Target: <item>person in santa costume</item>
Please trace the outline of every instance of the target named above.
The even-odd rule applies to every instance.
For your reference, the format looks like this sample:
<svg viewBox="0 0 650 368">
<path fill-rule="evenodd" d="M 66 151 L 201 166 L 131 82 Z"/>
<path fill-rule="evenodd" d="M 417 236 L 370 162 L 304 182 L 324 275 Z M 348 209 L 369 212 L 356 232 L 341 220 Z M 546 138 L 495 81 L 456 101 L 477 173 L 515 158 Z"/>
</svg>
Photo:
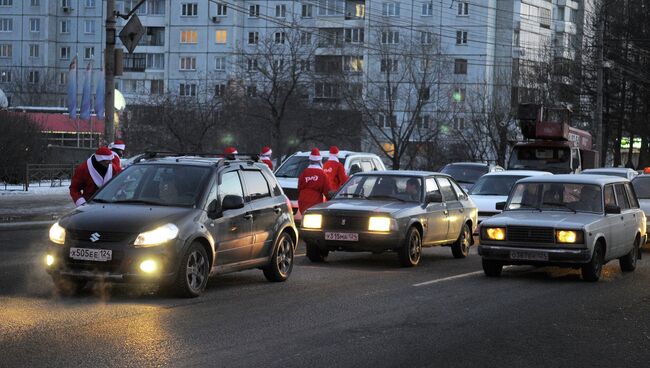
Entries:
<svg viewBox="0 0 650 368">
<path fill-rule="evenodd" d="M 113 165 L 121 171 L 121 159 L 123 155 L 123 153 L 125 149 L 125 143 L 121 140 L 115 140 L 114 142 L 109 145 L 109 147 L 113 153 L 113 160 L 112 158 Z M 117 174 L 117 171 L 116 173 L 113 174 Z"/>
<path fill-rule="evenodd" d="M 330 190 L 329 182 L 321 166 L 322 159 L 320 152 L 317 148 L 313 148 L 309 157 L 309 165 L 300 175 L 298 183 L 298 204 L 300 213 L 303 214 L 309 208 L 324 201 L 329 194 Z"/>
<path fill-rule="evenodd" d="M 226 159 L 231 160 L 235 160 L 235 155 L 239 154 L 238 153 L 237 149 L 234 147 L 227 147 L 224 151 L 224 155 Z"/>
<path fill-rule="evenodd" d="M 100 147 L 91 157 L 77 167 L 72 178 L 70 188 L 70 194 L 76 206 L 84 205 L 93 195 L 100 188 L 114 176 L 118 170 L 113 162 L 113 152 L 107 147 Z"/>
<path fill-rule="evenodd" d="M 323 170 L 328 178 L 330 187 L 332 191 L 338 191 L 343 184 L 348 180 L 348 176 L 345 171 L 344 165 L 340 163 L 338 157 L 339 149 L 335 146 L 331 146 L 329 150 L 329 158 L 327 162 L 323 165 Z"/>
<path fill-rule="evenodd" d="M 264 163 L 269 167 L 272 172 L 273 169 L 273 164 L 271 159 L 272 151 L 270 147 L 266 146 L 264 148 L 263 146 L 260 156 L 260 160 Z"/>
</svg>

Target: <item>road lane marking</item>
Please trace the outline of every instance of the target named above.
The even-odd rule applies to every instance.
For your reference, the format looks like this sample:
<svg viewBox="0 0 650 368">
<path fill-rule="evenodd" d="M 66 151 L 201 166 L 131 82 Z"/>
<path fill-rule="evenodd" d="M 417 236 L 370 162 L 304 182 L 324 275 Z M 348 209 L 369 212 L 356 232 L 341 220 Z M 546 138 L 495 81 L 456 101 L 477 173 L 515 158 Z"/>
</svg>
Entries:
<svg viewBox="0 0 650 368">
<path fill-rule="evenodd" d="M 477 271 L 473 272 L 447 277 L 428 281 L 414 284 L 412 286 L 416 287 L 428 285 L 456 279 L 463 278 L 475 275 L 482 274 L 483 274 L 483 271 Z"/>
</svg>

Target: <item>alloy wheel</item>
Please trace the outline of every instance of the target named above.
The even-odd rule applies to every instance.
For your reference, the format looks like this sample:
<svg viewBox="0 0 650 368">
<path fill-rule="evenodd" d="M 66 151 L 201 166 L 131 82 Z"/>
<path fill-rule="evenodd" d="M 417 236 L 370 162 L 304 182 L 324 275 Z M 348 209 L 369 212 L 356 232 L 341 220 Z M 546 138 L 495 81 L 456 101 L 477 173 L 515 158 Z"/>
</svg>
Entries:
<svg viewBox="0 0 650 368">
<path fill-rule="evenodd" d="M 199 251 L 195 250 L 189 255 L 186 270 L 186 277 L 189 288 L 196 292 L 199 292 L 207 276 L 207 261 L 203 255 Z"/>
</svg>

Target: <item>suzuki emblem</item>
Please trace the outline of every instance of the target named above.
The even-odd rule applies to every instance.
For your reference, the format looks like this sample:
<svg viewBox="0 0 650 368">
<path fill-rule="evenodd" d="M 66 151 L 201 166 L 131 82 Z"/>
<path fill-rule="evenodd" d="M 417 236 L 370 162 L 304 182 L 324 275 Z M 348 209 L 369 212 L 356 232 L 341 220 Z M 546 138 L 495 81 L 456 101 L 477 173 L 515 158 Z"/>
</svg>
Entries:
<svg viewBox="0 0 650 368">
<path fill-rule="evenodd" d="M 91 233 L 90 240 L 93 242 L 95 242 L 99 240 L 101 236 L 99 233 L 96 232 L 92 234 Z"/>
</svg>

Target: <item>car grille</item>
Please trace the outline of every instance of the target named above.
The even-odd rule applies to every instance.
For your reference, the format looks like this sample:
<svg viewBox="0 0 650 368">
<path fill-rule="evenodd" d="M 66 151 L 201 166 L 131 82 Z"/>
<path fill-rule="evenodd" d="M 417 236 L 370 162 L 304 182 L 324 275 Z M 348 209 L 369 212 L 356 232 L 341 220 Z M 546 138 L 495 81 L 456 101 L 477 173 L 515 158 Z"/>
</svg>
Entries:
<svg viewBox="0 0 650 368">
<path fill-rule="evenodd" d="M 367 217 L 359 217 L 340 215 L 332 215 L 330 216 L 324 216 L 323 221 L 323 229 L 328 230 L 332 230 L 363 231 L 368 229 L 368 221 L 369 221 Z"/>
<path fill-rule="evenodd" d="M 121 242 L 126 240 L 134 234 L 130 234 L 132 233 L 113 232 L 87 231 L 83 230 L 66 230 L 66 234 L 67 240 L 84 241 L 91 241 L 91 237 L 96 233 L 100 235 L 94 239 L 98 239 L 93 243 L 112 242 Z"/>
<path fill-rule="evenodd" d="M 298 190 L 293 188 L 282 188 L 284 193 L 290 200 L 294 201 L 298 200 Z"/>
<path fill-rule="evenodd" d="M 511 242 L 525 242 L 548 243 L 555 243 L 554 229 L 552 228 L 529 227 L 515 226 L 508 226 L 507 229 L 507 240 Z"/>
</svg>

